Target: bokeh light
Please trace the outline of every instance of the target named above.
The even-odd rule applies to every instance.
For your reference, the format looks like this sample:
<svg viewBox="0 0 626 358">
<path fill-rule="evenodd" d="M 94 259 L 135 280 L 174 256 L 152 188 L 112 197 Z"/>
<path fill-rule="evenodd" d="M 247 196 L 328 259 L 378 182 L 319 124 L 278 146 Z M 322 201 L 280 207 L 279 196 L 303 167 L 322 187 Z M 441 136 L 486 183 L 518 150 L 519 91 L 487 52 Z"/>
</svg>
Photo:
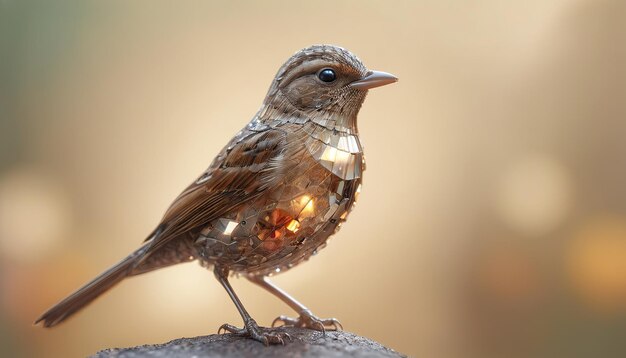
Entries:
<svg viewBox="0 0 626 358">
<path fill-rule="evenodd" d="M 573 288 L 590 310 L 606 314 L 626 314 L 626 217 L 598 217 L 588 221 L 575 233 L 566 257 L 566 268 Z"/>
<path fill-rule="evenodd" d="M 0 255 L 5 260 L 13 260 L 22 262 L 35 261 L 61 245 L 68 234 L 71 223 L 71 213 L 66 194 L 44 175 L 32 169 L 20 168 L 5 172 L 0 178 Z"/>
</svg>

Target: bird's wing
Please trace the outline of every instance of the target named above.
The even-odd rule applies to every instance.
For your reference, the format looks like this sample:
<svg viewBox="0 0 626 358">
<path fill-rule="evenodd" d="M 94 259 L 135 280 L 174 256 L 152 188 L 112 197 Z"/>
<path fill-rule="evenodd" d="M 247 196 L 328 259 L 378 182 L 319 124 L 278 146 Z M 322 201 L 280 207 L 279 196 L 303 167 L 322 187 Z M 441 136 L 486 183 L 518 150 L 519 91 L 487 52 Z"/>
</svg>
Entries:
<svg viewBox="0 0 626 358">
<path fill-rule="evenodd" d="M 262 132 L 249 132 L 240 137 L 236 137 L 216 158 L 208 169 L 193 183 L 178 196 L 166 212 L 160 224 L 147 240 L 152 240 L 148 249 L 147 254 L 154 252 L 171 240 L 187 232 L 199 228 L 229 212 L 245 203 L 262 195 L 266 189 L 282 178 L 286 168 L 283 161 L 285 152 L 287 148 L 285 131 L 270 129 Z"/>
</svg>

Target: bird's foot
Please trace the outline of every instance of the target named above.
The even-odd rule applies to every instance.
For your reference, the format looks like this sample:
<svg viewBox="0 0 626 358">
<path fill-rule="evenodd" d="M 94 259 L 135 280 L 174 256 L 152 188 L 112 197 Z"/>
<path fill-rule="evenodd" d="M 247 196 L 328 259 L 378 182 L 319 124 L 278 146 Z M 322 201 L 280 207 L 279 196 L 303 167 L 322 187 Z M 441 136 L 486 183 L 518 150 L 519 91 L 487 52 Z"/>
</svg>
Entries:
<svg viewBox="0 0 626 358">
<path fill-rule="evenodd" d="M 274 327 L 278 324 L 283 323 L 279 326 L 291 327 L 306 328 L 316 330 L 325 333 L 326 330 L 344 330 L 341 324 L 336 318 L 325 319 L 321 319 L 312 314 L 310 310 L 302 310 L 298 318 L 293 318 L 281 315 L 274 320 L 271 327 Z"/>
<path fill-rule="evenodd" d="M 253 319 L 245 320 L 245 324 L 244 328 L 239 328 L 229 324 L 224 324 L 219 328 L 218 333 L 219 335 L 223 330 L 226 332 L 251 338 L 262 343 L 267 346 L 271 344 L 279 344 L 284 345 L 285 339 L 292 340 L 291 336 L 287 333 L 274 330 L 268 328 L 260 327 Z"/>
</svg>

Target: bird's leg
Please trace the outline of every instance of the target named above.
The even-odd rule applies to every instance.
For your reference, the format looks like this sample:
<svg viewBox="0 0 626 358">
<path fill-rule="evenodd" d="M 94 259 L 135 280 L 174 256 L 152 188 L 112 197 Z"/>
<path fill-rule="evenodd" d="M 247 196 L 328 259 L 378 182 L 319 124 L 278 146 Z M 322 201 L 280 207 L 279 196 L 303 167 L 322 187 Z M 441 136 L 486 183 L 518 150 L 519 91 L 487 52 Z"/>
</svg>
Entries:
<svg viewBox="0 0 626 358">
<path fill-rule="evenodd" d="M 265 289 L 280 299 L 300 315 L 298 318 L 293 318 L 282 315 L 276 318 L 272 324 L 273 328 L 277 323 L 282 323 L 283 326 L 294 327 L 300 327 L 312 329 L 324 332 L 327 330 L 342 330 L 343 328 L 339 321 L 335 318 L 325 319 L 321 319 L 312 314 L 310 310 L 287 293 L 270 282 L 266 277 L 260 276 L 246 276 L 250 281 Z"/>
<path fill-rule="evenodd" d="M 267 345 L 272 344 L 284 344 L 284 338 L 291 338 L 286 332 L 274 332 L 269 329 L 261 328 L 249 314 L 244 307 L 232 288 L 228 280 L 229 269 L 223 267 L 215 266 L 214 273 L 217 279 L 222 285 L 229 295 L 242 317 L 244 324 L 244 328 L 238 328 L 229 324 L 224 324 L 219 328 L 218 333 L 223 330 L 231 333 L 248 336 L 251 338 Z"/>
</svg>

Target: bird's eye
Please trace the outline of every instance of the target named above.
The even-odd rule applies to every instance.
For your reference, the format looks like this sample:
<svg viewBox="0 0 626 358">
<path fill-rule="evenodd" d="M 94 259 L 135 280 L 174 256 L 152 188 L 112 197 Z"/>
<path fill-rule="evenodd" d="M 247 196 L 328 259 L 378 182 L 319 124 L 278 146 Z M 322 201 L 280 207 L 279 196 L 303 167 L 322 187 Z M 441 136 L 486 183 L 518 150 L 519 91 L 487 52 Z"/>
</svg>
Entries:
<svg viewBox="0 0 626 358">
<path fill-rule="evenodd" d="M 323 82 L 329 83 L 335 81 L 336 77 L 335 71 L 331 69 L 324 69 L 318 73 L 318 78 Z"/>
</svg>

